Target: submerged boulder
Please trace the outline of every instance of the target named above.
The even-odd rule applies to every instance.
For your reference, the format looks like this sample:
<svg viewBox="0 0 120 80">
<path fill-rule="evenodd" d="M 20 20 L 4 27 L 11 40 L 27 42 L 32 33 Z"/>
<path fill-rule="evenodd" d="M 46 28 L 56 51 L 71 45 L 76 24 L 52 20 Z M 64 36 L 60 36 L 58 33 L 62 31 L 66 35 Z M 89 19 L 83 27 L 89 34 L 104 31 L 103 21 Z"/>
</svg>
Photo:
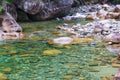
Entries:
<svg viewBox="0 0 120 80">
<path fill-rule="evenodd" d="M 70 44 L 73 40 L 72 38 L 68 37 L 58 37 L 60 38 L 56 38 L 49 41 L 50 43 L 57 44 L 64 44 L 62 45 L 66 44 Z"/>
</svg>

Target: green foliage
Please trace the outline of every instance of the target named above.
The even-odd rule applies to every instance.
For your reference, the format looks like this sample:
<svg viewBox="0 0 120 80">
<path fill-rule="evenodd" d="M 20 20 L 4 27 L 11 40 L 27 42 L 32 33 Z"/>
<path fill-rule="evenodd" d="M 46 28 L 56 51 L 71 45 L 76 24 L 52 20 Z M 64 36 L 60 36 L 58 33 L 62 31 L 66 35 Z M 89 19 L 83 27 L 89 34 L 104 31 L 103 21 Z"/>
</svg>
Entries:
<svg viewBox="0 0 120 80">
<path fill-rule="evenodd" d="M 12 2 L 12 0 L 6 0 L 6 2 Z"/>
<path fill-rule="evenodd" d="M 10 3 L 11 2 L 14 0 L 5 0 L 5 1 Z M 0 2 L 1 4 L 3 0 L 0 0 Z"/>
<path fill-rule="evenodd" d="M 0 6 L 0 12 L 4 9 L 2 8 L 4 7 Z"/>
<path fill-rule="evenodd" d="M 120 3 L 120 0 L 113 0 L 114 3 Z"/>
</svg>

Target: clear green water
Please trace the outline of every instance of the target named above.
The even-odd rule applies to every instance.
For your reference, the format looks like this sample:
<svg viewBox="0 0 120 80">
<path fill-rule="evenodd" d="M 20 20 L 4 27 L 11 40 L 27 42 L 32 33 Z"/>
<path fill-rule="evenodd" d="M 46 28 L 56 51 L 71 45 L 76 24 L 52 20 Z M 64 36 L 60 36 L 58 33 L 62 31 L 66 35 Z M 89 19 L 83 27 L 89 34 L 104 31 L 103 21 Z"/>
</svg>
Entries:
<svg viewBox="0 0 120 80">
<path fill-rule="evenodd" d="M 5 74 L 5 76 L 9 79 L 7 80 L 113 80 L 112 78 L 118 69 L 116 67 L 112 67 L 112 60 L 115 59 L 116 55 L 112 54 L 106 49 L 104 45 L 100 44 L 95 45 L 97 46 L 91 47 L 87 44 L 89 43 L 83 43 L 71 45 L 67 45 L 71 48 L 66 48 L 63 46 L 59 46 L 48 44 L 47 40 L 51 38 L 59 37 L 53 34 L 56 32 L 61 32 L 56 29 L 56 26 L 62 25 L 64 22 L 58 22 L 53 20 L 53 21 L 33 22 L 25 23 L 21 23 L 19 24 L 23 27 L 23 31 L 26 35 L 27 39 L 22 40 L 18 40 L 6 41 L 0 43 L 0 73 Z M 57 55 L 47 56 L 48 55 L 43 55 L 43 51 L 49 49 L 56 49 L 61 51 L 62 53 Z M 74 21 L 70 22 L 65 22 L 71 24 L 80 23 L 86 23 L 83 21 Z M 106 79 L 103 79 L 103 77 L 106 77 Z M 2 80 L 1 77 L 0 75 L 0 80 Z M 63 34 L 66 35 L 68 34 Z"/>
</svg>

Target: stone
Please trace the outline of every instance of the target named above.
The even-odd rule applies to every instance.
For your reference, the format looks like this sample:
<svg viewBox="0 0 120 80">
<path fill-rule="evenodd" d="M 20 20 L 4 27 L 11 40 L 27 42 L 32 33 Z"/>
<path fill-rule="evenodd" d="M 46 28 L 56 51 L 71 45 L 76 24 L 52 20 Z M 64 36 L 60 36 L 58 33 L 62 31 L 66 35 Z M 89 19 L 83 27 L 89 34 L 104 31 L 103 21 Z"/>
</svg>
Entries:
<svg viewBox="0 0 120 80">
<path fill-rule="evenodd" d="M 53 39 L 53 43 L 56 44 L 69 44 L 74 40 L 72 38 L 68 37 L 61 37 Z"/>
<path fill-rule="evenodd" d="M 6 32 L 22 32 L 22 28 L 21 27 L 15 20 L 10 13 L 6 12 L 4 12 L 4 14 L 2 18 L 3 18 L 2 25 L 2 30 Z"/>
<path fill-rule="evenodd" d="M 30 20 L 36 21 L 41 20 L 45 20 L 59 17 L 66 16 L 69 12 L 72 6 L 73 2 L 73 0 L 68 0 L 70 1 L 66 0 L 57 0 L 59 1 L 55 0 L 49 0 L 51 1 L 43 0 L 14 0 L 13 2 L 16 6 L 17 8 L 23 11 L 27 14 L 27 16 L 29 19 Z M 20 11 L 18 14 L 19 16 Z"/>
<path fill-rule="evenodd" d="M 22 39 L 24 36 L 24 34 L 15 32 L 10 32 L 12 33 L 3 33 L 0 37 L 1 39 L 6 40 L 11 40 L 18 39 Z"/>
<path fill-rule="evenodd" d="M 43 51 L 43 55 L 54 55 L 62 53 L 60 50 L 54 49 L 50 49 L 52 50 L 47 50 Z"/>
<path fill-rule="evenodd" d="M 110 29 L 110 24 L 106 23 L 105 25 L 104 23 L 103 30 L 105 31 L 109 31 Z"/>
<path fill-rule="evenodd" d="M 91 69 L 91 70 L 88 71 L 90 72 L 100 72 L 100 71 L 95 69 Z"/>
<path fill-rule="evenodd" d="M 110 34 L 106 36 L 106 41 L 116 43 L 120 43 L 120 33 L 110 33 Z"/>
<path fill-rule="evenodd" d="M 86 20 L 95 20 L 95 17 L 93 15 L 89 14 L 86 16 Z"/>
<path fill-rule="evenodd" d="M 100 33 L 103 29 L 104 28 L 100 25 L 95 25 L 94 28 L 94 32 L 96 33 Z"/>
<path fill-rule="evenodd" d="M 71 21 L 72 20 L 72 16 L 67 16 L 62 18 L 64 19 L 62 20 L 67 21 Z"/>
<path fill-rule="evenodd" d="M 85 42 L 83 43 L 88 43 L 92 42 L 92 39 L 90 38 L 73 38 L 72 44 L 82 43 Z"/>
<path fill-rule="evenodd" d="M 120 44 L 110 44 L 106 46 L 107 50 L 108 50 L 113 53 L 118 54 L 120 53 Z"/>
<path fill-rule="evenodd" d="M 120 66 L 120 64 L 114 63 L 112 63 L 112 67 L 119 68 Z"/>
<path fill-rule="evenodd" d="M 114 11 L 116 12 L 120 12 L 120 5 L 119 4 L 117 5 L 116 6 Z"/>
</svg>

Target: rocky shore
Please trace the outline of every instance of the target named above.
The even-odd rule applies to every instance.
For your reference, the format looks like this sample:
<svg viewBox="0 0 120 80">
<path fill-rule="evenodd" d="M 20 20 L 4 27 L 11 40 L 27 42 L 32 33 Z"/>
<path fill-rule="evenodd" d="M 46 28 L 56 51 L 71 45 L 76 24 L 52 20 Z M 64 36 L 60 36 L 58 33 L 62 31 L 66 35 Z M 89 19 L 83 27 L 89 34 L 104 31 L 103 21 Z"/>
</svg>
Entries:
<svg viewBox="0 0 120 80">
<path fill-rule="evenodd" d="M 63 20 L 68 21 L 78 19 L 84 20 L 89 22 L 83 25 L 78 23 L 75 25 L 63 24 L 63 25 L 58 27 L 58 29 L 60 29 L 67 32 L 68 33 L 70 33 L 73 37 L 88 38 L 97 38 L 99 40 L 104 39 L 108 41 L 117 42 L 118 42 L 120 37 L 119 38 L 120 30 L 120 20 L 119 22 L 120 16 L 120 5 L 110 5 L 106 4 L 102 5 L 98 4 L 97 5 L 85 6 L 83 6 L 77 9 L 77 12 L 70 16 L 63 17 Z M 114 39 L 117 38 L 118 38 L 118 40 Z M 112 37 L 115 36 L 117 37 Z M 102 39 L 99 39 L 100 38 Z"/>
</svg>

